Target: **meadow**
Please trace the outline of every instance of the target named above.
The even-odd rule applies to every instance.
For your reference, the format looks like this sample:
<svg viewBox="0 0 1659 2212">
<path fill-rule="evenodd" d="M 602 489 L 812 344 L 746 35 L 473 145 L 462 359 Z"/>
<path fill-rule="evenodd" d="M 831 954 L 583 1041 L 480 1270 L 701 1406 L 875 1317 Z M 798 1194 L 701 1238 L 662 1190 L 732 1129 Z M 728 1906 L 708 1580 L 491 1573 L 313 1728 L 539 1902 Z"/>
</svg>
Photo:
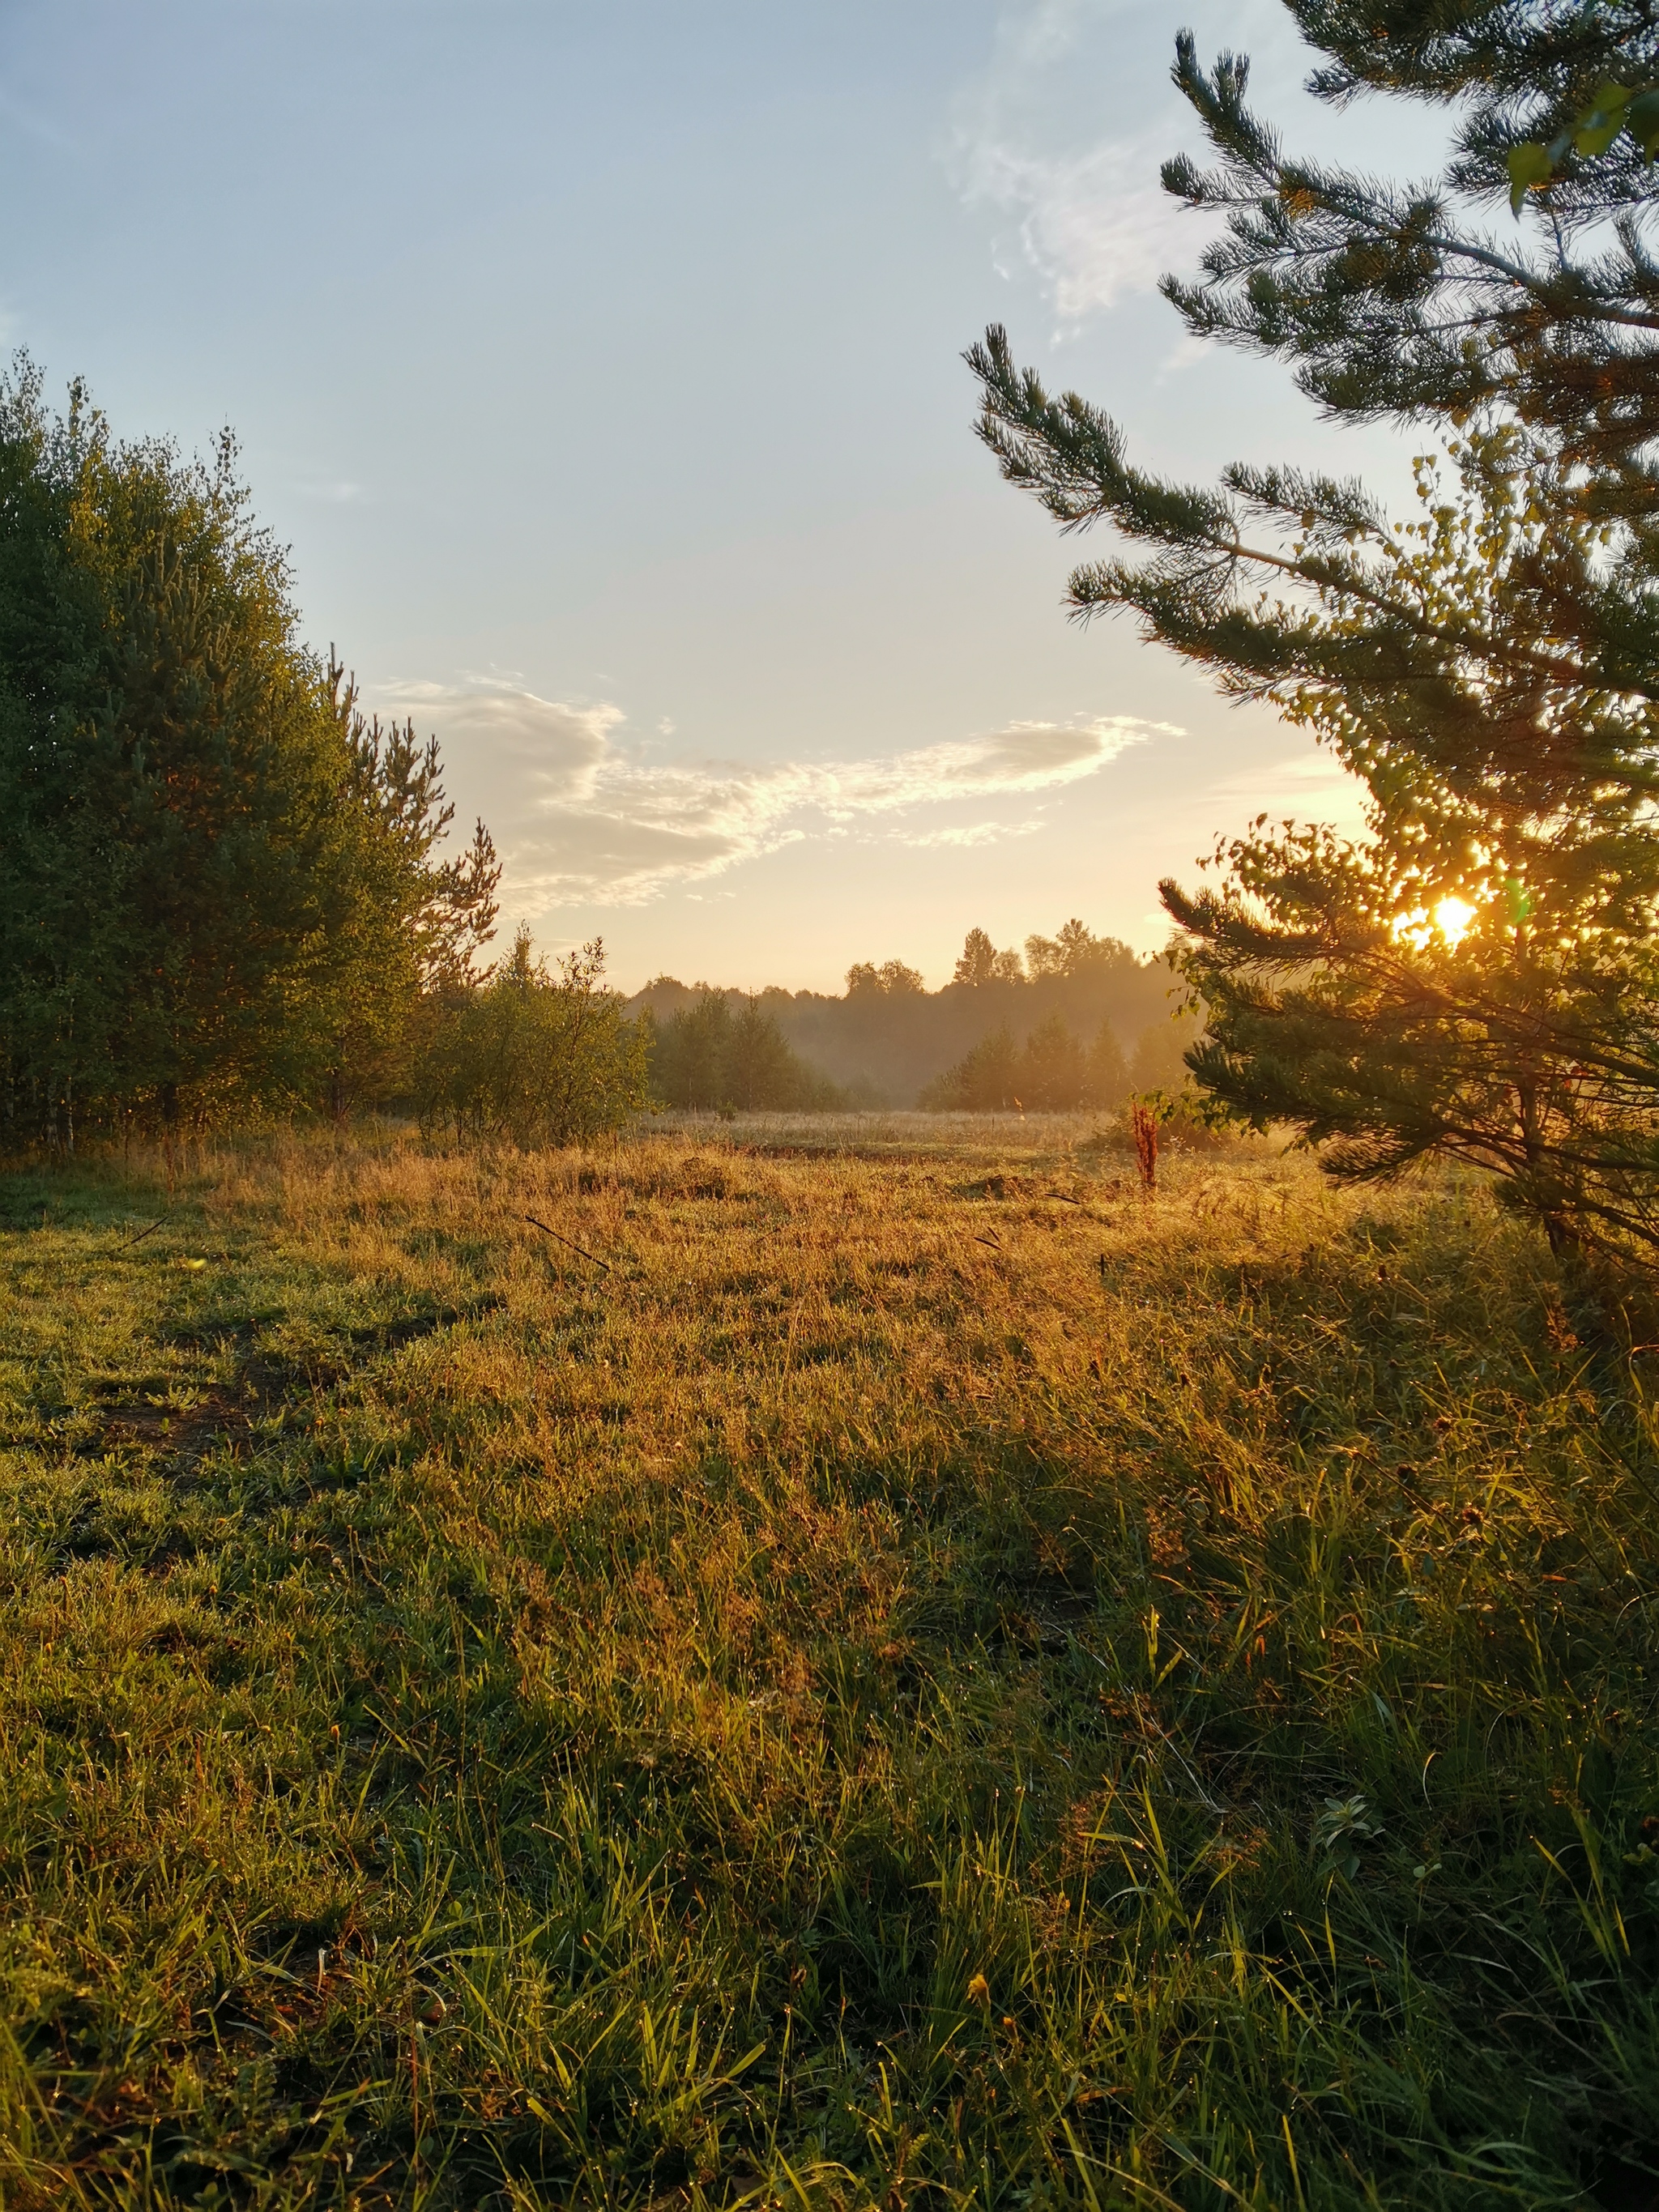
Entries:
<svg viewBox="0 0 1659 2212">
<path fill-rule="evenodd" d="M 1537 1236 L 1451 1174 L 1355 1194 L 1269 1145 L 1166 1155 L 1150 1200 L 1117 1137 L 1080 1119 L 856 1116 L 655 1127 L 582 1152 L 441 1153 L 393 1131 L 342 1143 L 267 1136 L 188 1156 L 11 1173 L 0 1186 L 4 1466 L 0 1626 L 0 2195 L 7 2207 L 861 2207 L 1642 2208 L 1659 2203 L 1659 1720 L 1655 1717 L 1656 1329 L 1574 1306 Z"/>
</svg>

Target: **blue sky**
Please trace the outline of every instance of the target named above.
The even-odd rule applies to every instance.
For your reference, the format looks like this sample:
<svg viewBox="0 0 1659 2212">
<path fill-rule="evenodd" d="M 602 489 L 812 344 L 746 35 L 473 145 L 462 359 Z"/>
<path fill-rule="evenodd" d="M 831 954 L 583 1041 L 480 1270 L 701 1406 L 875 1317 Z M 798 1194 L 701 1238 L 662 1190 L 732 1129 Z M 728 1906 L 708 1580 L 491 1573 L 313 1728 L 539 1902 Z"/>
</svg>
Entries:
<svg viewBox="0 0 1659 2212">
<path fill-rule="evenodd" d="M 1156 191 L 1158 160 L 1194 137 L 1166 73 L 1177 27 L 1254 54 L 1257 94 L 1304 143 L 1424 160 L 1434 141 L 1390 119 L 1325 116 L 1298 89 L 1306 64 L 1278 7 L 946 0 L 562 4 L 562 0 L 8 0 L 0 11 L 0 160 L 11 220 L 0 253 L 0 330 L 62 384 L 82 374 L 120 433 L 165 431 L 195 447 L 233 424 L 260 511 L 291 547 L 308 635 L 338 646 L 373 702 L 439 732 L 462 813 L 483 811 L 507 860 L 507 918 L 527 917 L 549 950 L 601 932 L 623 985 L 657 974 L 833 988 L 851 960 L 903 957 L 939 982 L 972 924 L 1006 944 L 1075 915 L 1147 948 L 1163 939 L 1154 887 L 1259 809 L 1351 817 L 1352 800 L 1304 739 L 1261 714 L 1238 714 L 1124 623 L 1070 626 L 1059 605 L 1077 547 L 1004 485 L 971 434 L 972 386 L 958 355 L 991 319 L 1007 323 L 1020 356 L 1115 411 L 1146 463 L 1200 476 L 1231 457 L 1323 459 L 1398 485 L 1404 447 L 1389 434 L 1323 430 L 1279 369 L 1192 347 L 1153 289 L 1159 269 L 1191 264 L 1202 239 Z"/>
</svg>

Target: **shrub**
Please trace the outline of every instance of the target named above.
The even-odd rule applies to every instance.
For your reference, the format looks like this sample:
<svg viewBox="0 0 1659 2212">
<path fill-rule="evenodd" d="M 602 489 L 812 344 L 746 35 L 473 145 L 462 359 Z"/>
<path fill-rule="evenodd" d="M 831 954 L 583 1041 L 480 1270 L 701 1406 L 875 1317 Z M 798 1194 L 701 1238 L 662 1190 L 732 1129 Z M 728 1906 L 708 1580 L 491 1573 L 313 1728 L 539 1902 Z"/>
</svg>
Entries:
<svg viewBox="0 0 1659 2212">
<path fill-rule="evenodd" d="M 556 974 L 532 954 L 530 933 L 520 927 L 507 960 L 484 986 L 455 998 L 435 1028 L 422 1069 L 420 1106 L 423 1127 L 522 1146 L 573 1143 L 617 1127 L 647 1096 L 647 1038 L 641 1027 L 625 1019 L 620 996 L 603 988 L 604 945 L 597 939 L 561 958 Z"/>
</svg>

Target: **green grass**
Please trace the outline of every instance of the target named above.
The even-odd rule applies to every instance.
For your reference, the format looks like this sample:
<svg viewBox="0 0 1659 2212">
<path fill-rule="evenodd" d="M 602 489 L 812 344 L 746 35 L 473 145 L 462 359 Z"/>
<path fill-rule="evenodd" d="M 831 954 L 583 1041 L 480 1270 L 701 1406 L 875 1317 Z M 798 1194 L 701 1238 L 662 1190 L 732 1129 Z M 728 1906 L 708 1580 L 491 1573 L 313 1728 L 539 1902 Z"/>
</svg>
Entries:
<svg viewBox="0 0 1659 2212">
<path fill-rule="evenodd" d="M 139 1168 L 14 1175 L 0 1186 L 0 1582 L 1 2194 L 6 2205 L 1012 2207 L 1647 2207 L 1659 2201 L 1659 1738 L 1653 1680 L 1659 1492 L 1647 1359 L 1576 1342 L 1546 1255 L 1471 1182 L 1340 1196 L 1304 1163 L 1255 1153 L 1177 1158 L 1150 1206 L 1081 1123 L 927 1134 L 890 1118 L 816 1149 L 810 1126 L 642 1138 L 591 1155 L 436 1158 L 392 1139 L 348 1149 L 252 1142 L 198 1162 L 173 1194 Z"/>
</svg>

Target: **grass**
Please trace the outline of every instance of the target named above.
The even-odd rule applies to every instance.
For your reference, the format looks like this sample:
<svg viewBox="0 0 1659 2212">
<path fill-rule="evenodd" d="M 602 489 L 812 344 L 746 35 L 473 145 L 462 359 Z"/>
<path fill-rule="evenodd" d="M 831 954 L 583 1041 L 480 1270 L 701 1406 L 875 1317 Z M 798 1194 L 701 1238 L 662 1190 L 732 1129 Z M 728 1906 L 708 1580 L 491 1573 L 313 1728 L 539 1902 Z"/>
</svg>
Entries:
<svg viewBox="0 0 1659 2212">
<path fill-rule="evenodd" d="M 0 2195 L 7 2206 L 675 2206 L 1228 2208 L 1650 2206 L 1659 2201 L 1659 1735 L 1653 1679 L 1659 1482 L 1646 1360 L 1577 1343 L 1546 1255 L 1471 1182 L 1342 1196 L 1294 1158 L 1167 1155 L 1155 1203 L 1083 1122 L 951 1127 L 892 1116 L 658 1133 L 585 1155 L 435 1157 L 392 1136 L 345 1149 L 271 1140 L 204 1157 L 177 1183 L 113 1164 L 4 1182 L 0 1791 Z"/>
</svg>

